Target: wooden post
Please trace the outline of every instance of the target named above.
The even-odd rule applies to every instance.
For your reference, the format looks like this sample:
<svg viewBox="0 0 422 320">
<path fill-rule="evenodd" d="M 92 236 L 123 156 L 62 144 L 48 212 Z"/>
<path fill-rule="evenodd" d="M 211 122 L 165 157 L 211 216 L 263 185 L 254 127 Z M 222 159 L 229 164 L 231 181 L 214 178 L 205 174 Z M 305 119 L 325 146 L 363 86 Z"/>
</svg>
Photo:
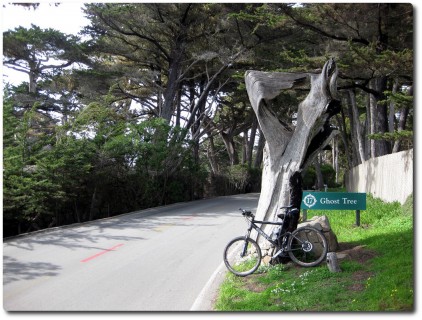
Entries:
<svg viewBox="0 0 422 320">
<path fill-rule="evenodd" d="M 360 226 L 360 210 L 356 210 L 356 225 L 359 226 Z"/>
<path fill-rule="evenodd" d="M 335 252 L 329 252 L 327 253 L 327 257 L 326 259 L 328 268 L 330 271 L 331 272 L 341 272 L 340 265 L 339 267 L 337 256 Z"/>
<path fill-rule="evenodd" d="M 307 219 L 307 210 L 305 209 L 306 210 L 302 210 L 303 221 L 301 222 L 305 222 Z"/>
</svg>

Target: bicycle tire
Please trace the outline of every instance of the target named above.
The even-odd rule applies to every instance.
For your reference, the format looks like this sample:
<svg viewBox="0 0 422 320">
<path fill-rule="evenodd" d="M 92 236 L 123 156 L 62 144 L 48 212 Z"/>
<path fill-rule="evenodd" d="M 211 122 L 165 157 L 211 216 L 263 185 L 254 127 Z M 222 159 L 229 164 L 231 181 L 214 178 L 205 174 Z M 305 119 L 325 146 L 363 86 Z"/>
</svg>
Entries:
<svg viewBox="0 0 422 320">
<path fill-rule="evenodd" d="M 234 274 L 243 277 L 251 274 L 255 272 L 258 268 L 261 262 L 262 254 L 259 246 L 256 241 L 248 237 L 243 236 L 239 236 L 231 240 L 226 246 L 224 250 L 224 262 L 228 270 Z M 246 253 L 242 256 L 245 246 L 245 241 L 247 246 Z"/>
<path fill-rule="evenodd" d="M 306 267 L 311 267 L 316 266 L 322 262 L 326 257 L 328 250 L 328 246 L 327 241 L 325 237 L 322 232 L 312 227 L 302 227 L 293 231 L 289 238 L 287 246 L 288 254 L 292 261 L 301 266 Z"/>
</svg>

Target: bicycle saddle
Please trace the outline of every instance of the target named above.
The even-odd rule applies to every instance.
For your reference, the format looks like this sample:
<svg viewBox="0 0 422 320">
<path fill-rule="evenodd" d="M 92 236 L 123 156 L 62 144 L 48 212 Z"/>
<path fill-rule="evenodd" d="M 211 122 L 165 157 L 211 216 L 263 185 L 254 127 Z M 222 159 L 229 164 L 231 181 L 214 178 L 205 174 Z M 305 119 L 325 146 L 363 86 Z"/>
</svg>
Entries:
<svg viewBox="0 0 422 320">
<path fill-rule="evenodd" d="M 286 215 L 287 214 L 290 215 L 295 214 L 299 212 L 299 209 L 297 208 L 293 208 L 292 204 L 291 206 L 285 207 L 280 207 L 282 208 L 291 209 L 286 211 L 286 214 L 284 213 L 281 213 L 277 214 L 277 217 L 281 219 L 284 219 Z"/>
</svg>

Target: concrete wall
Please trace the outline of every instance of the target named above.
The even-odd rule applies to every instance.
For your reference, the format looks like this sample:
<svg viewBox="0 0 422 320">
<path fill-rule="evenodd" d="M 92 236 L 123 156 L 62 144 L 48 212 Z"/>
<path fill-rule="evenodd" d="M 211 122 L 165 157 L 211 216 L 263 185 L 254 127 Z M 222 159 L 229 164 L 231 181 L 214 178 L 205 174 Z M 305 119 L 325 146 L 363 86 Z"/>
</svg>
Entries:
<svg viewBox="0 0 422 320">
<path fill-rule="evenodd" d="M 375 197 L 380 198 L 387 202 L 399 201 L 402 205 L 408 196 L 413 193 L 413 149 L 380 157 L 371 159 L 360 165 L 351 169 L 346 176 L 346 187 L 348 192 L 363 192 L 370 193 Z"/>
</svg>

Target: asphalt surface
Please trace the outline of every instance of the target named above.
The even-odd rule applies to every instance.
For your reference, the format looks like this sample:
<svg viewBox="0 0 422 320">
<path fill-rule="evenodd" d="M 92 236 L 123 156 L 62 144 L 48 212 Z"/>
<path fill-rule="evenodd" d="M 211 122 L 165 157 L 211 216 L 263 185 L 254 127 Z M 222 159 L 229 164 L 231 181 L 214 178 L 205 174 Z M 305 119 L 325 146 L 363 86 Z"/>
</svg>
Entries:
<svg viewBox="0 0 422 320">
<path fill-rule="evenodd" d="M 238 211 L 239 207 L 255 211 L 260 194 L 246 194 L 184 203 L 136 212 L 107 219 L 50 230 L 5 240 L 3 244 L 3 306 L 6 311 L 169 311 L 212 310 L 212 302 L 226 270 L 222 262 L 222 255 L 225 244 L 231 239 L 246 232 L 246 224 Z"/>
</svg>

